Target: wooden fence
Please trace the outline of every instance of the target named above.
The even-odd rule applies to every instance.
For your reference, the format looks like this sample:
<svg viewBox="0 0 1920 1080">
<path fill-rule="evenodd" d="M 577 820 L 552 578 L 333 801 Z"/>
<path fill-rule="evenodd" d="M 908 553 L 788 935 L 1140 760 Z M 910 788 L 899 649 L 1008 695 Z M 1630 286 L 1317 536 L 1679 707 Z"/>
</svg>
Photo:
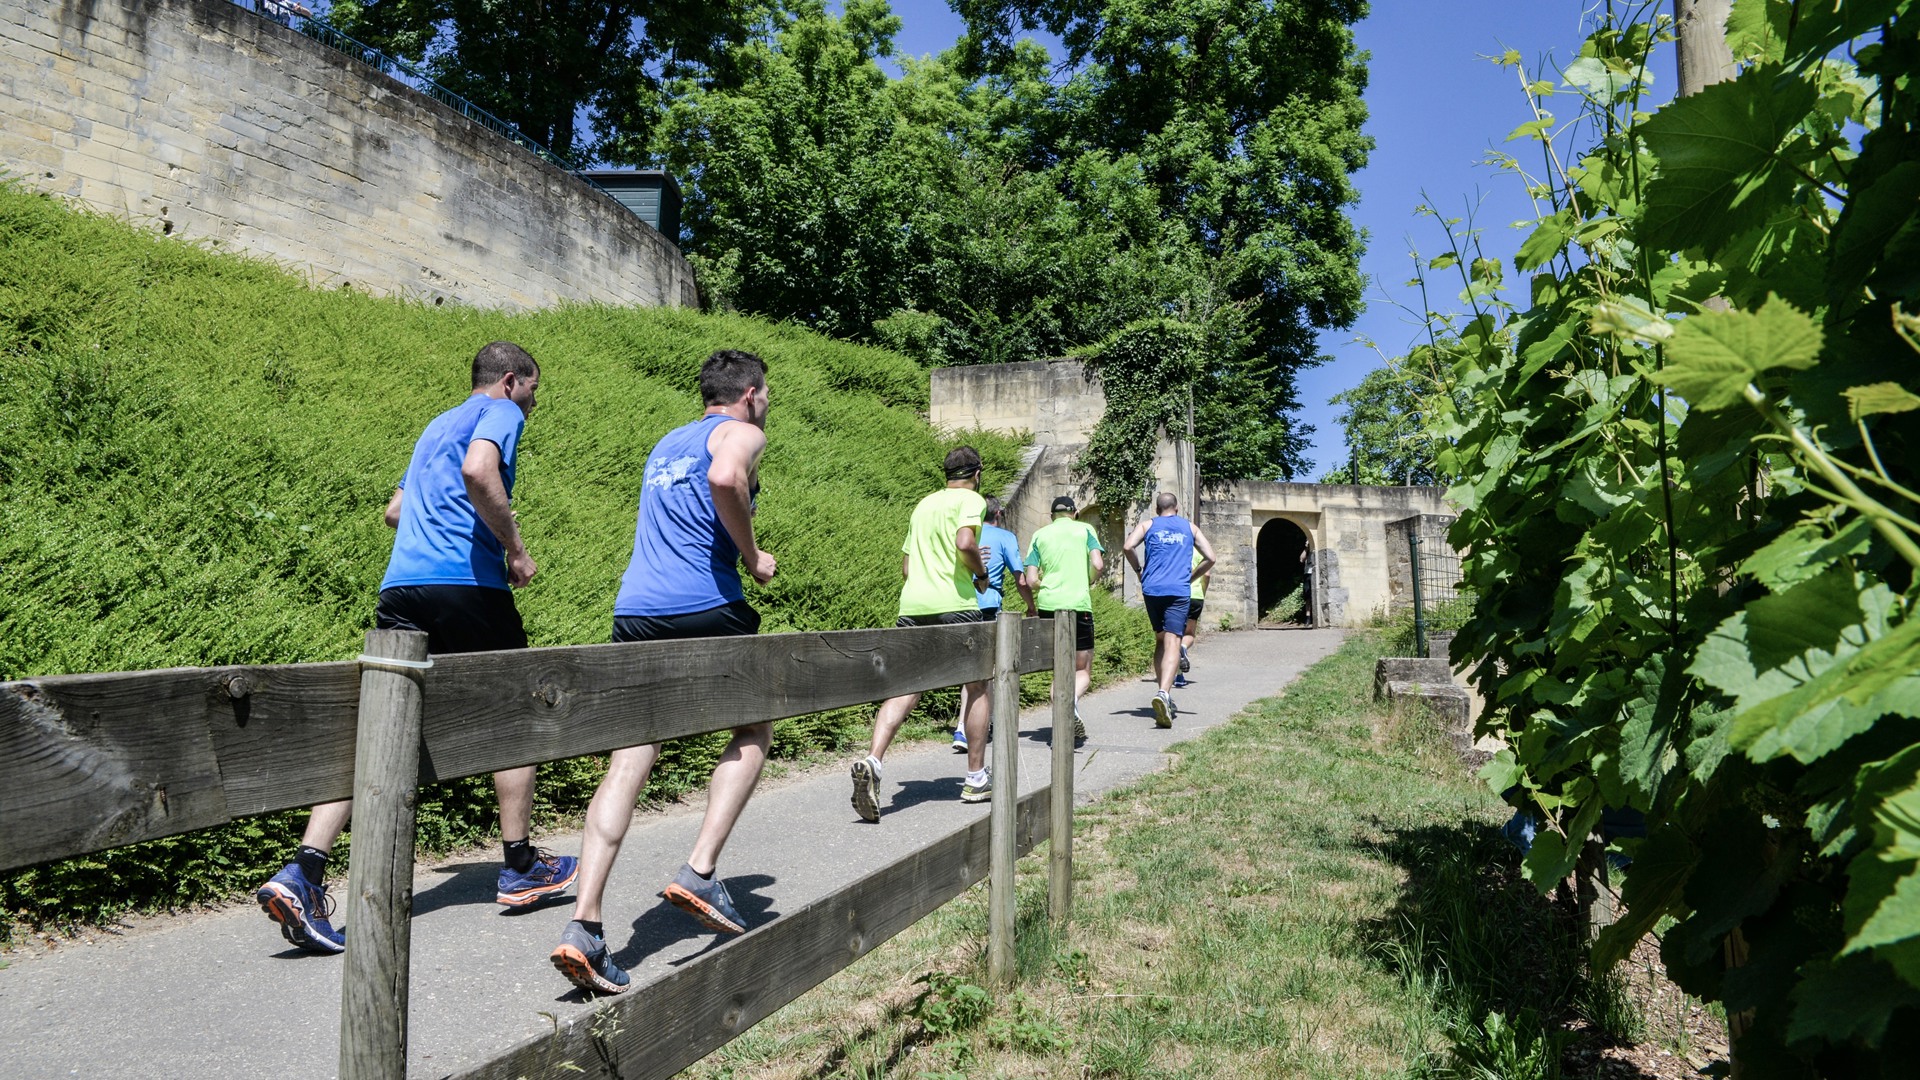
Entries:
<svg viewBox="0 0 1920 1080">
<path fill-rule="evenodd" d="M 991 814 L 888 866 L 527 1042 L 462 1077 L 669 1077 L 990 875 L 989 970 L 997 986 L 1013 979 L 1014 859 L 1051 835 L 1051 917 L 1063 926 L 1071 903 L 1073 623 L 1003 616 L 992 624 L 579 646 L 425 657 L 424 634 L 372 630 L 358 661 L 57 676 L 0 685 L 0 871 L 205 828 L 241 817 L 354 797 L 354 851 L 347 888 L 354 919 L 342 977 L 341 1080 L 405 1076 L 414 785 L 710 732 L 978 680 L 992 680 L 994 791 Z M 1053 782 L 1023 799 L 1016 796 L 1019 674 L 1053 669 Z"/>
</svg>

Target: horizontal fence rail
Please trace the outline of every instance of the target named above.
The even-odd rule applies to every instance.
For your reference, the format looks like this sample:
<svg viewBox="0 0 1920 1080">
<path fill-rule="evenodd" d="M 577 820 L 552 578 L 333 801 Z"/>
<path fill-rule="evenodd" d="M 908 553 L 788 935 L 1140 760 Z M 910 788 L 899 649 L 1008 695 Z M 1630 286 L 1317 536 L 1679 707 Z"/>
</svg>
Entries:
<svg viewBox="0 0 1920 1080">
<path fill-rule="evenodd" d="M 362 665 L 351 661 L 52 676 L 0 684 L 0 871 L 219 825 L 237 818 L 350 797 Z M 984 624 L 575 646 L 437 656 L 425 674 L 421 782 L 439 781 L 726 729 L 988 678 L 993 674 L 994 624 Z M 1049 669 L 1053 627 L 1044 620 L 1024 619 L 1016 668 L 1021 674 Z"/>
<path fill-rule="evenodd" d="M 460 1080 L 641 1080 L 672 1077 L 978 883 L 989 871 L 991 818 L 982 817 L 884 868 L 695 959 L 656 982 L 638 987 L 592 1011 L 557 1022 L 553 1033 L 529 1039 L 487 1063 L 453 1075 Z M 1048 839 L 1052 787 L 1023 796 L 1017 803 L 1012 831 L 1018 855 Z"/>
</svg>

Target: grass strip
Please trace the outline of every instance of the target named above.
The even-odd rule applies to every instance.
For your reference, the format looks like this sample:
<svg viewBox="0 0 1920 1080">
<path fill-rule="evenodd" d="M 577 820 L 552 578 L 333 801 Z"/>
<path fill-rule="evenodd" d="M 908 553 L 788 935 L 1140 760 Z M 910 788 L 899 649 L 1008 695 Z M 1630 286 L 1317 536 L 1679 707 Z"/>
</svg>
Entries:
<svg viewBox="0 0 1920 1080">
<path fill-rule="evenodd" d="M 1167 1077 L 1557 1077 L 1574 1040 L 1623 1042 L 1641 1033 L 1635 1008 L 1614 979 L 1589 981 L 1569 918 L 1517 877 L 1518 854 L 1497 835 L 1506 809 L 1454 759 L 1434 721 L 1391 716 L 1368 700 L 1374 660 L 1385 651 L 1384 635 L 1359 634 L 1279 696 L 1176 748 L 1170 768 L 1101 798 L 1076 816 L 1074 925 L 1063 939 L 1047 929 L 1043 854 L 1021 861 L 1018 989 L 995 1000 L 985 987 L 986 886 L 980 886 L 789 1006 L 690 1072 L 695 1077 Z"/>
</svg>

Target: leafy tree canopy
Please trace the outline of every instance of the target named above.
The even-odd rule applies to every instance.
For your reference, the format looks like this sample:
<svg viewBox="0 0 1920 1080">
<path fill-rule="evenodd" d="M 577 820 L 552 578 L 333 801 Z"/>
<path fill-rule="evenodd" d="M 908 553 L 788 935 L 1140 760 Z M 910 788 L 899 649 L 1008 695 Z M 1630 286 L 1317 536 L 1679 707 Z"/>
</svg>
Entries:
<svg viewBox="0 0 1920 1080">
<path fill-rule="evenodd" d="M 709 303 L 803 323 L 834 335 L 886 344 L 933 364 L 991 363 L 1084 354 L 1139 321 L 1169 318 L 1199 328 L 1203 360 L 1192 379 L 1198 461 L 1205 477 L 1290 477 L 1302 470 L 1309 428 L 1296 423 L 1296 372 L 1319 362 L 1317 330 L 1348 325 L 1360 306 L 1359 237 L 1343 212 L 1371 142 L 1360 134 L 1364 70 L 1347 26 L 1364 7 L 1329 0 L 955 4 L 973 29 L 953 51 L 932 60 L 907 60 L 898 79 L 879 68 L 901 23 L 884 0 L 848 0 L 836 16 L 819 0 L 738 0 L 714 5 L 655 0 L 555 0 L 532 6 L 493 0 L 338 0 L 335 16 L 350 33 L 427 64 L 436 77 L 564 153 L 589 151 L 603 161 L 666 165 L 686 189 L 683 244 Z M 1040 45 L 1011 38 L 1015 24 L 1061 32 L 1070 54 L 1059 68 Z M 591 136 L 574 128 L 581 115 L 593 119 Z"/>
<path fill-rule="evenodd" d="M 1346 407 L 1337 419 L 1346 432 L 1349 461 L 1320 477 L 1323 483 L 1382 485 L 1438 485 L 1450 481 L 1435 464 L 1436 448 L 1433 417 L 1453 410 L 1435 396 L 1445 393 L 1432 373 L 1436 355 L 1429 346 L 1421 346 L 1405 357 L 1369 372 L 1359 385 L 1332 397 L 1329 403 Z M 1453 408 L 1464 408 L 1465 402 L 1456 399 Z"/>
</svg>

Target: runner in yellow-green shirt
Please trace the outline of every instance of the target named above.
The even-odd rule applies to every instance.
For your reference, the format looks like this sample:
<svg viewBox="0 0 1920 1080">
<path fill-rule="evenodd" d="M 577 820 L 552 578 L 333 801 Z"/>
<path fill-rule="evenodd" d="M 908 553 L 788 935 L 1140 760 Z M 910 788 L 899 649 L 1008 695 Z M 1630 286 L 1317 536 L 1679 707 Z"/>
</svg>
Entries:
<svg viewBox="0 0 1920 1080">
<path fill-rule="evenodd" d="M 1188 650 L 1193 646 L 1203 609 L 1206 591 L 1211 575 L 1210 571 L 1191 582 L 1189 612 L 1180 649 L 1179 670 L 1174 682 L 1176 689 L 1187 685 L 1185 673 L 1191 670 Z M 1202 559 L 1197 548 L 1192 554 L 1191 567 L 1197 569 Z"/>
<path fill-rule="evenodd" d="M 977 588 L 986 585 L 986 568 L 979 545 L 986 500 L 978 493 L 981 459 L 972 447 L 960 447 L 945 455 L 946 487 L 923 498 L 914 510 L 902 551 L 902 586 L 897 627 L 911 627 L 973 623 L 981 621 Z M 878 786 L 884 754 L 903 721 L 922 695 L 914 693 L 887 699 L 877 710 L 869 757 L 852 764 L 853 806 L 860 817 L 869 822 L 879 822 Z M 985 681 L 974 681 L 964 685 L 963 694 L 969 705 L 963 720 L 968 746 L 968 773 L 960 795 L 963 802 L 980 802 L 991 796 L 991 778 L 985 762 L 988 704 Z"/>
<path fill-rule="evenodd" d="M 1075 741 L 1085 740 L 1086 732 L 1078 711 L 1078 701 L 1090 687 L 1090 668 L 1094 639 L 1090 583 L 1104 571 L 1103 548 L 1092 526 L 1075 519 L 1076 506 L 1071 496 L 1061 495 L 1052 503 L 1053 521 L 1035 532 L 1027 559 L 1027 584 L 1035 589 L 1035 606 L 1041 618 L 1053 619 L 1057 612 L 1067 612 L 1075 622 Z"/>
</svg>

